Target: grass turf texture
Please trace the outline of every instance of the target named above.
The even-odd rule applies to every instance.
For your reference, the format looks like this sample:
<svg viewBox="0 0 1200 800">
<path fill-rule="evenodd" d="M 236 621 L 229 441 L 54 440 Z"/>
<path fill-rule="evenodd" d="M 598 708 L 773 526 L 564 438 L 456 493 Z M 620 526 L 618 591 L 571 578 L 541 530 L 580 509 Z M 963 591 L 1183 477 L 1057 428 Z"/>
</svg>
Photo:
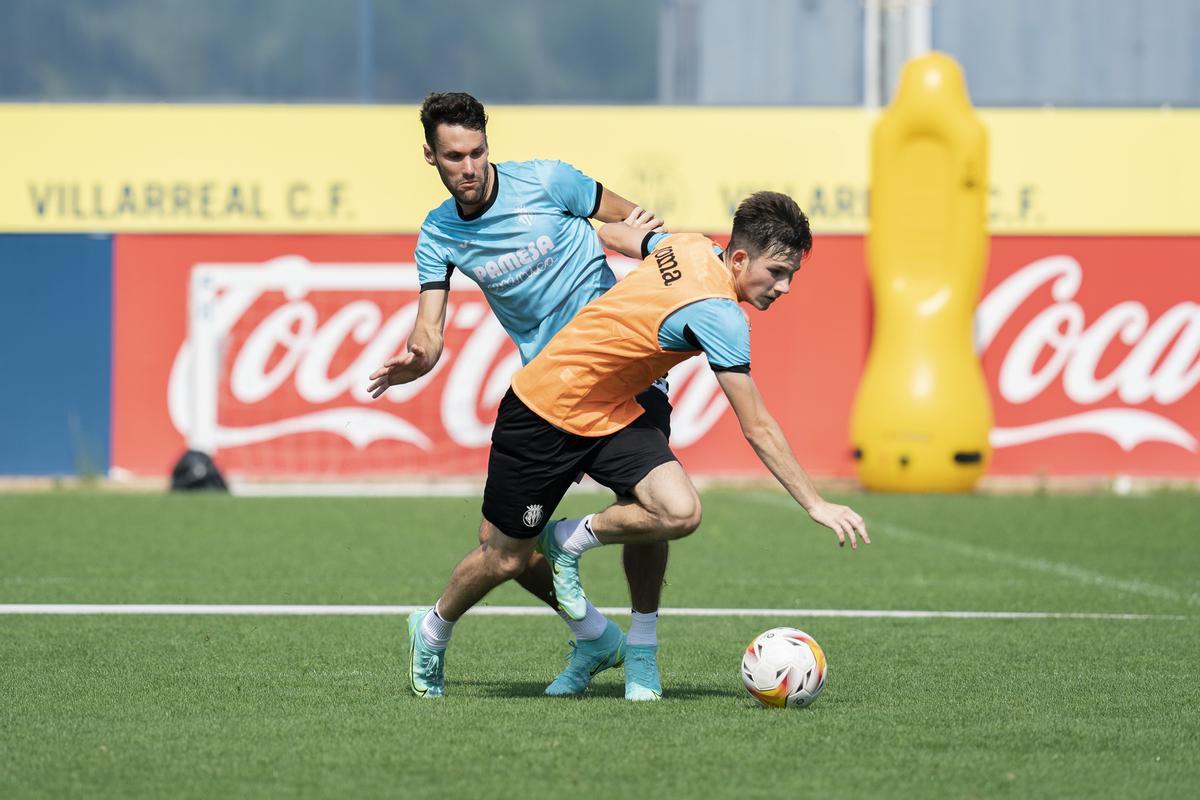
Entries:
<svg viewBox="0 0 1200 800">
<path fill-rule="evenodd" d="M 664 606 L 1103 612 L 1183 615 L 1186 620 L 1060 620 L 663 618 L 661 624 L 664 702 L 626 704 L 619 671 L 604 673 L 583 700 L 550 700 L 540 693 L 562 663 L 568 629 L 554 618 L 468 617 L 458 626 L 447 662 L 449 698 L 432 703 L 407 696 L 403 617 L 0 617 L 0 797 L 343 795 L 536 797 L 578 794 L 770 797 L 789 795 L 946 797 L 1191 796 L 1200 779 L 1200 629 L 1200 499 L 1187 493 L 1144 497 L 849 497 L 868 520 L 876 544 L 856 554 L 840 548 L 777 492 L 706 493 L 702 530 L 673 548 Z M 406 604 L 433 601 L 454 563 L 474 543 L 478 499 L 239 499 L 220 496 L 131 496 L 68 492 L 0 497 L 0 603 L 157 603 Z M 826 691 L 810 709 L 759 710 L 742 691 L 736 662 L 755 633 L 782 623 L 804 628 L 823 645 L 832 667 Z M 627 603 L 616 547 L 585 556 L 584 581 L 600 606 Z M 526 596 L 514 585 L 491 594 L 488 604 L 525 604 Z M 562 513 L 593 511 L 601 495 L 569 498 Z"/>
</svg>

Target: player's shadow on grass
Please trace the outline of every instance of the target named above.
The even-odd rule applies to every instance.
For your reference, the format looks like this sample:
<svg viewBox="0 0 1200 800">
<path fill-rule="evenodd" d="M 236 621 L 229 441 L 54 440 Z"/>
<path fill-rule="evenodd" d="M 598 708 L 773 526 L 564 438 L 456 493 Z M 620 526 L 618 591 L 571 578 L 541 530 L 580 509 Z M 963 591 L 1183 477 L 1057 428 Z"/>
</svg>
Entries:
<svg viewBox="0 0 1200 800">
<path fill-rule="evenodd" d="M 624 699 L 624 684 L 608 682 L 591 687 L 582 698 L 545 698 L 544 691 L 549 681 L 541 682 L 495 680 L 478 680 L 463 685 L 473 687 L 480 696 L 491 698 L 506 698 L 525 697 L 568 702 L 589 698 L 604 699 Z M 664 688 L 664 695 L 669 699 L 695 699 L 715 697 L 724 697 L 737 698 L 743 695 L 741 691 L 690 684 L 678 685 L 669 685 Z"/>
</svg>

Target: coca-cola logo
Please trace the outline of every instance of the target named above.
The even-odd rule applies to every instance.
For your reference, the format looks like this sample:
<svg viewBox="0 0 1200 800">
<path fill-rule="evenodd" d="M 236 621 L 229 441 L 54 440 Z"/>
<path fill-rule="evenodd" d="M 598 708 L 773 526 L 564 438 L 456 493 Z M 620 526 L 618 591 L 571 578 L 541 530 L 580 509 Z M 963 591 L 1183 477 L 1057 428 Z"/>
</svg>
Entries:
<svg viewBox="0 0 1200 800">
<path fill-rule="evenodd" d="M 379 400 L 371 400 L 367 376 L 388 358 L 403 349 L 417 316 L 418 288 L 415 264 L 407 263 L 363 265 L 313 264 L 298 256 L 287 256 L 259 265 L 198 265 L 200 280 L 193 276 L 192 289 L 208 295 L 190 298 L 190 333 L 177 352 L 169 381 L 168 406 L 173 426 L 188 438 L 207 437 L 209 449 L 217 450 L 265 443 L 295 434 L 321 432 L 337 435 L 359 450 L 381 439 L 402 442 L 428 452 L 441 440 L 470 450 L 489 446 L 495 409 L 520 365 L 519 353 L 489 309 L 476 283 L 456 277 L 447 311 L 446 346 L 435 370 L 415 382 L 390 388 Z M 703 437 L 728 407 L 713 375 L 702 359 L 692 359 L 672 372 L 673 444 L 684 448 Z M 268 418 L 244 425 L 231 424 L 216 411 L 218 403 L 194 402 L 216 392 L 235 406 L 265 408 Z M 254 322 L 246 324 L 249 310 L 256 309 Z"/>
<path fill-rule="evenodd" d="M 1162 442 L 1196 453 L 1198 442 L 1192 433 L 1160 411 L 1131 407 L 1149 402 L 1162 406 L 1174 406 L 1193 391 L 1200 380 L 1200 303 L 1180 301 L 1153 319 L 1144 303 L 1124 299 L 1090 317 L 1077 299 L 1085 275 L 1080 262 L 1069 255 L 1055 255 L 1028 263 L 995 287 L 980 304 L 976 312 L 977 351 L 986 353 L 1017 312 L 1048 286 L 1052 301 L 1016 332 L 1008 331 L 1012 341 L 1001 357 L 997 386 L 1000 398 L 1016 406 L 1029 404 L 1057 384 L 1067 399 L 1082 410 L 1029 424 L 992 429 L 991 442 L 997 449 L 1073 434 L 1089 433 L 1107 437 L 1127 451 L 1144 442 Z M 1117 364 L 1101 375 L 1100 364 L 1119 347 L 1125 352 Z"/>
</svg>

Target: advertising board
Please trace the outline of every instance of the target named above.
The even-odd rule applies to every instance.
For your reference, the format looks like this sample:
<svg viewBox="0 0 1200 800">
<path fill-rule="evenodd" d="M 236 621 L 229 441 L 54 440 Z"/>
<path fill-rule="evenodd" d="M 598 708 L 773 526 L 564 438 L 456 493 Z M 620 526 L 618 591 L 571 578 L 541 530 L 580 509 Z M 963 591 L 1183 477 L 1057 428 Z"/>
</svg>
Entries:
<svg viewBox="0 0 1200 800">
<path fill-rule="evenodd" d="M 189 442 L 216 451 L 218 464 L 233 474 L 261 476 L 450 476 L 483 474 L 494 411 L 519 360 L 475 285 L 463 278 L 451 289 L 445 353 L 434 374 L 371 401 L 366 391 L 368 373 L 403 346 L 415 315 L 418 291 L 410 236 L 121 236 L 116 239 L 113 467 L 117 473 L 162 474 Z M 995 416 L 993 474 L 1122 474 L 1195 475 L 1200 473 L 1200 302 L 1200 278 L 1200 238 L 1006 237 L 992 239 L 989 274 L 975 324 Z M 854 465 L 848 441 L 849 412 L 870 340 L 869 304 L 861 236 L 820 236 L 790 295 L 768 313 L 751 312 L 754 377 L 804 465 L 818 475 L 853 475 Z M 672 372 L 673 446 L 690 471 L 710 475 L 763 475 L 702 357 Z M 189 286 L 198 274 L 215 280 L 206 306 L 210 322 L 198 328 L 189 321 Z"/>
</svg>

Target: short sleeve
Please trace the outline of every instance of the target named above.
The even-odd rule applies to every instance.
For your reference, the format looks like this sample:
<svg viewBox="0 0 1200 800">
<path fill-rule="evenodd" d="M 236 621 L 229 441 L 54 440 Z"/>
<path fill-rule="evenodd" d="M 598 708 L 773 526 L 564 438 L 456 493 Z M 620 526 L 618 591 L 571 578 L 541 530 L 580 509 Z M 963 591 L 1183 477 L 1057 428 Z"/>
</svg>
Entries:
<svg viewBox="0 0 1200 800">
<path fill-rule="evenodd" d="M 571 215 L 581 217 L 591 217 L 598 211 L 603 188 L 601 184 L 578 170 L 571 165 L 561 161 L 545 160 L 536 162 L 537 173 L 547 193 L 554 203 Z"/>
<path fill-rule="evenodd" d="M 660 245 L 670 234 L 662 232 L 649 231 L 642 240 L 641 249 L 641 257 L 644 259 Z"/>
<path fill-rule="evenodd" d="M 750 372 L 750 329 L 745 314 L 735 301 L 722 298 L 711 298 L 688 305 L 668 317 L 663 325 L 671 324 L 692 348 L 703 351 L 714 371 Z"/>
<path fill-rule="evenodd" d="M 449 289 L 450 277 L 455 267 L 423 231 L 419 235 L 414 257 L 417 265 L 419 282 L 421 291 L 432 289 Z"/>
</svg>

